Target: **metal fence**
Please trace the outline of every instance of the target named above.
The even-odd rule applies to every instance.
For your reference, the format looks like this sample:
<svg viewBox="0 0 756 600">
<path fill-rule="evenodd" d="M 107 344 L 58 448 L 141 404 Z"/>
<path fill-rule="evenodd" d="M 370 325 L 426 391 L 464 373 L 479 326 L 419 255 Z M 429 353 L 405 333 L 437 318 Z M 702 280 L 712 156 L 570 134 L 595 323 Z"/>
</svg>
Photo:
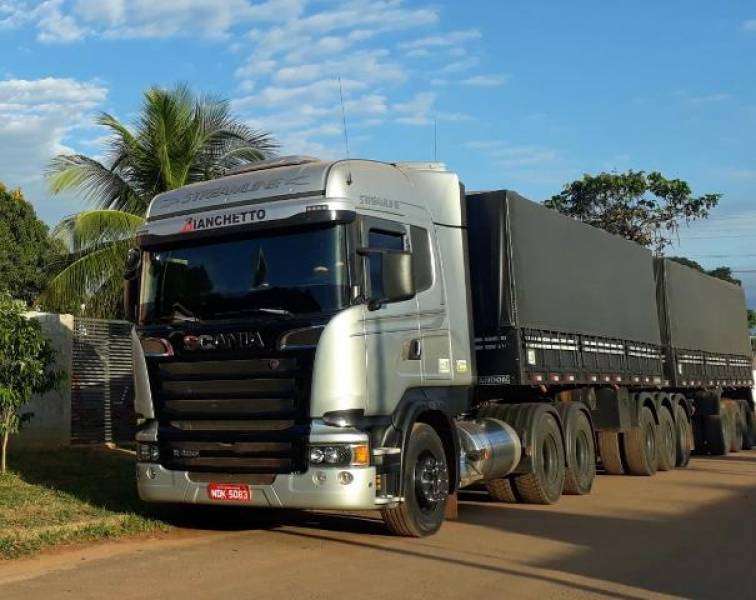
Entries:
<svg viewBox="0 0 756 600">
<path fill-rule="evenodd" d="M 71 385 L 71 444 L 97 444 L 130 441 L 134 440 L 135 418 L 133 407 L 132 358 L 130 336 L 131 324 L 121 321 L 75 318 L 74 323 Z"/>
</svg>

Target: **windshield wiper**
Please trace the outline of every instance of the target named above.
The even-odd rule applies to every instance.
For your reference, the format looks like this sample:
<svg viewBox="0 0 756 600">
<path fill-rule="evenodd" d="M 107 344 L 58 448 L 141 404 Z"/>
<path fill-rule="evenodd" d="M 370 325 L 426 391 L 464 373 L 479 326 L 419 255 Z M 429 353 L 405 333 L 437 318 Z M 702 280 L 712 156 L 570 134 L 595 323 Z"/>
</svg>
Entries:
<svg viewBox="0 0 756 600">
<path fill-rule="evenodd" d="M 200 319 L 190 310 L 177 301 L 172 305 L 172 309 L 174 309 L 174 313 L 169 317 L 171 321 L 192 322 L 200 322 Z"/>
<path fill-rule="evenodd" d="M 250 308 L 231 311 L 225 311 L 214 313 L 218 316 L 238 315 L 248 313 L 260 313 L 278 315 L 290 317 L 296 316 L 295 314 L 287 309 L 274 307 L 253 307 L 255 308 Z"/>
</svg>

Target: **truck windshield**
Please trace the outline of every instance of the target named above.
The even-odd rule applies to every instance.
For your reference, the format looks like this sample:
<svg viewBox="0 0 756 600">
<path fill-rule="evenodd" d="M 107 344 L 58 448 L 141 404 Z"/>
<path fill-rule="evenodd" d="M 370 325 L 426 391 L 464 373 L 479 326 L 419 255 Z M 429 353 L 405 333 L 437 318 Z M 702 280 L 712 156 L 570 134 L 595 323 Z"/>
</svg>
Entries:
<svg viewBox="0 0 756 600">
<path fill-rule="evenodd" d="M 344 225 L 285 233 L 266 234 L 244 239 L 179 246 L 149 252 L 145 254 L 142 287 L 142 321 L 147 322 L 227 320 L 250 314 L 285 315 L 330 312 L 343 308 L 348 300 L 348 285 Z"/>
</svg>

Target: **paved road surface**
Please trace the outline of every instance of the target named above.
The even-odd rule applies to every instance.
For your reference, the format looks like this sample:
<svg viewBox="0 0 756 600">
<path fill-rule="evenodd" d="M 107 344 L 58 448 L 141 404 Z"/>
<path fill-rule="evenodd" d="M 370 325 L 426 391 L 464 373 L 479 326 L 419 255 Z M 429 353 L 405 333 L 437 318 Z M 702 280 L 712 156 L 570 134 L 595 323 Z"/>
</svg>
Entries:
<svg viewBox="0 0 756 600">
<path fill-rule="evenodd" d="M 605 597 L 622 599 L 658 597 L 756 598 L 756 450 L 722 458 L 698 458 L 686 469 L 644 478 L 600 476 L 590 497 L 565 497 L 554 507 L 493 504 L 481 493 L 468 492 L 461 503 L 459 522 L 447 522 L 437 536 L 416 541 L 389 537 L 373 514 L 361 517 L 325 514 L 272 512 L 226 513 L 220 523 L 203 513 L 192 515 L 190 525 L 164 539 L 138 540 L 56 552 L 20 562 L 0 564 L 0 599 L 9 600 L 114 598 L 120 600 L 143 598 L 221 598 L 228 600 L 280 598 L 305 599 L 431 599 L 566 598 Z"/>
</svg>

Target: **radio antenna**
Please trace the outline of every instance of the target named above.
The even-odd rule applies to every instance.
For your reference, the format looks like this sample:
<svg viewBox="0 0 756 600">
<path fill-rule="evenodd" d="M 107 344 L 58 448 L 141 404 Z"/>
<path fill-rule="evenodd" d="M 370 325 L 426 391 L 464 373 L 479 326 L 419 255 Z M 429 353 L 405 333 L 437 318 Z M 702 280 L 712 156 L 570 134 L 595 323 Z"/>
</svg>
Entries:
<svg viewBox="0 0 756 600">
<path fill-rule="evenodd" d="M 347 185 L 352 185 L 352 177 L 350 165 L 350 155 L 347 124 L 346 119 L 345 106 L 343 96 L 343 90 L 341 77 L 338 77 L 339 90 L 343 127 L 344 137 L 347 166 Z"/>
</svg>

